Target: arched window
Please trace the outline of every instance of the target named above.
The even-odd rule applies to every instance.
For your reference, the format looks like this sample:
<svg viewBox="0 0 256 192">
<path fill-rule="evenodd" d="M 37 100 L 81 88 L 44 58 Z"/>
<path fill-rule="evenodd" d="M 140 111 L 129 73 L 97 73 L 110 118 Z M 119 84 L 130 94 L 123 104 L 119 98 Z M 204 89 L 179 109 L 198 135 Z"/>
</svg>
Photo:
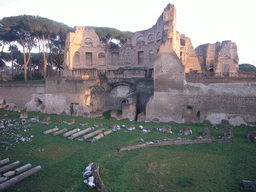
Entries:
<svg viewBox="0 0 256 192">
<path fill-rule="evenodd" d="M 88 47 L 92 47 L 93 46 L 93 42 L 91 38 L 86 38 L 85 41 L 85 46 Z"/>
<path fill-rule="evenodd" d="M 149 53 L 149 61 L 152 62 L 154 61 L 154 54 L 153 50 L 150 50 Z"/>
<path fill-rule="evenodd" d="M 151 33 L 148 37 L 148 43 L 154 43 L 155 38 L 154 37 Z"/>
<path fill-rule="evenodd" d="M 80 63 L 80 54 L 77 50 L 77 52 L 75 52 L 74 59 L 74 63 Z"/>
<path fill-rule="evenodd" d="M 98 54 L 98 58 L 105 58 L 105 54 L 102 52 Z"/>
<path fill-rule="evenodd" d="M 137 45 L 144 45 L 145 41 L 143 36 L 139 36 L 137 39 Z"/>
</svg>

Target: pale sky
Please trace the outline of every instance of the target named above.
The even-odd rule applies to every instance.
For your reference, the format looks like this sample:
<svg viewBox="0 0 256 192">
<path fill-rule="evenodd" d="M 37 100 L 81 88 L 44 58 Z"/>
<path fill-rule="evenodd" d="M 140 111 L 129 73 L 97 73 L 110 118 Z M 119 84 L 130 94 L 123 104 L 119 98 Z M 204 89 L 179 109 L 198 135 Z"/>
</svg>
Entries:
<svg viewBox="0 0 256 192">
<path fill-rule="evenodd" d="M 191 39 L 194 49 L 199 45 L 209 43 L 214 43 L 218 41 L 229 40 L 236 43 L 238 47 L 238 54 L 240 59 L 239 63 L 250 63 L 256 65 L 256 0 L 159 0 L 155 1 L 141 0 L 129 0 L 125 1 L 121 0 L 74 0 L 70 1 L 48 0 L 41 1 L 29 0 L 0 0 L 0 18 L 19 15 L 36 15 L 64 23 L 72 27 L 77 25 L 82 26 L 87 26 L 110 27 L 118 29 L 122 31 L 130 31 L 134 32 L 150 28 L 154 25 L 168 3 L 174 4 L 177 11 L 177 30 Z"/>
</svg>

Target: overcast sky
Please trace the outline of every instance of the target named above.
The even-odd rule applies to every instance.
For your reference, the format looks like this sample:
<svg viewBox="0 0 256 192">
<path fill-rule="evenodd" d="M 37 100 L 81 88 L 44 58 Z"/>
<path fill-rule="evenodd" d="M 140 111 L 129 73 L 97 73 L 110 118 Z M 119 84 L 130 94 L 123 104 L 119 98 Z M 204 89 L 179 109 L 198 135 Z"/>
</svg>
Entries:
<svg viewBox="0 0 256 192">
<path fill-rule="evenodd" d="M 194 48 L 201 44 L 210 43 L 214 43 L 218 41 L 229 40 L 236 43 L 238 47 L 238 54 L 240 59 L 240 63 L 250 63 L 256 65 L 256 0 L 178 0 L 154 0 L 150 1 L 146 0 L 74 0 L 70 1 L 48 0 L 41 1 L 29 0 L 0 0 L 0 18 L 19 15 L 36 15 L 64 23 L 72 27 L 77 25 L 84 26 L 112 27 L 124 31 L 130 31 L 134 32 L 150 28 L 154 25 L 168 3 L 174 4 L 177 11 L 177 31 L 191 38 Z"/>
</svg>

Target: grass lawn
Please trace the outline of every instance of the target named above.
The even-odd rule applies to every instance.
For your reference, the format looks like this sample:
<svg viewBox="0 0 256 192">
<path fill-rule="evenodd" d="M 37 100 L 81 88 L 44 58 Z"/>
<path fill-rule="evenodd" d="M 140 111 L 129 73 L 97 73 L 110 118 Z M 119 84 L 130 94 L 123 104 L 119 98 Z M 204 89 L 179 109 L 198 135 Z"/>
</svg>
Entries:
<svg viewBox="0 0 256 192">
<path fill-rule="evenodd" d="M 157 132 L 155 128 L 162 127 L 164 123 L 159 124 L 124 121 L 113 121 L 106 119 L 98 120 L 79 117 L 73 117 L 77 122 L 71 126 L 64 123 L 54 123 L 55 120 L 60 119 L 65 122 L 72 117 L 68 116 L 47 115 L 51 117 L 50 124 L 31 123 L 15 128 L 9 128 L 9 131 L 0 133 L 0 141 L 9 141 L 13 144 L 12 146 L 0 145 L 0 155 L 1 159 L 8 158 L 13 162 L 18 160 L 21 162 L 21 166 L 31 162 L 33 167 L 41 165 L 42 171 L 24 180 L 5 191 L 48 191 L 98 191 L 95 189 L 90 189 L 83 184 L 82 173 L 87 165 L 92 162 L 97 163 L 100 167 L 100 173 L 107 190 L 117 192 L 144 191 L 148 192 L 167 191 L 247 191 L 242 188 L 241 180 L 249 180 L 256 181 L 256 143 L 247 143 L 246 134 L 247 130 L 256 130 L 255 127 L 246 128 L 234 127 L 234 143 L 222 143 L 200 144 L 154 147 L 143 148 L 119 153 L 115 150 L 119 147 L 138 143 L 142 137 L 146 142 L 171 138 L 185 137 L 192 140 L 195 136 L 202 136 L 203 128 L 208 127 L 211 131 L 213 137 L 223 136 L 224 130 L 224 126 L 219 125 L 215 128 L 198 124 L 194 125 L 190 125 L 193 131 L 192 136 L 180 136 L 176 133 L 184 126 L 180 124 L 171 125 L 172 129 L 175 133 L 171 135 Z M 136 130 L 132 131 L 127 131 L 123 128 L 118 132 L 113 133 L 94 143 L 89 143 L 87 140 L 79 143 L 76 139 L 70 140 L 61 136 L 54 136 L 51 134 L 45 135 L 41 132 L 55 127 L 68 129 L 77 128 L 84 129 L 94 125 L 97 122 L 101 122 L 106 130 L 110 129 L 110 124 L 115 123 L 122 125 L 132 124 L 136 126 Z M 20 141 L 14 145 L 16 134 L 25 137 L 33 136 L 32 141 L 24 143 Z M 151 126 L 154 128 L 152 132 L 144 134 L 138 129 L 138 125 Z M 29 117 L 38 114 L 40 121 L 45 114 L 33 113 L 29 113 Z M 21 121 L 18 118 L 0 117 L 0 119 L 12 119 L 16 122 Z M 82 122 L 88 122 L 88 125 L 83 127 L 78 124 Z M 18 112 L 7 112 L 10 114 L 18 114 Z"/>
</svg>

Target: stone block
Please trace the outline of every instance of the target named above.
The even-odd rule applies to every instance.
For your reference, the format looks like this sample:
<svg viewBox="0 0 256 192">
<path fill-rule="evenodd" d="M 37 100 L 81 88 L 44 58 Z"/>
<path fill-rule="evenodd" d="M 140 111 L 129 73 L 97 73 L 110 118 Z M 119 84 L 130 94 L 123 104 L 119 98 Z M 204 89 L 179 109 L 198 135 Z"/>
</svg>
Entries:
<svg viewBox="0 0 256 192">
<path fill-rule="evenodd" d="M 182 127 L 182 134 L 185 135 L 190 135 L 191 133 L 191 127 L 189 126 L 186 126 Z"/>
<path fill-rule="evenodd" d="M 140 113 L 137 115 L 137 121 L 140 122 L 145 122 L 146 120 L 146 116 L 144 112 Z"/>
<path fill-rule="evenodd" d="M 170 133 L 171 131 L 171 126 L 166 124 L 164 126 L 163 124 L 162 132 L 166 133 Z"/>
<path fill-rule="evenodd" d="M 20 113 L 20 117 L 21 119 L 25 119 L 28 118 L 28 114 L 26 110 L 22 110 Z"/>
<path fill-rule="evenodd" d="M 229 139 L 233 138 L 233 128 L 229 127 L 226 127 L 224 131 L 224 137 L 225 139 Z"/>
<path fill-rule="evenodd" d="M 128 118 L 130 120 L 135 120 L 136 114 L 136 105 L 135 103 L 131 103 L 131 104 L 124 106 L 123 105 L 122 112 L 122 119 L 124 119 Z"/>
<path fill-rule="evenodd" d="M 251 142 L 256 142 L 256 131 L 250 130 L 248 130 L 247 133 L 246 137 L 249 143 L 250 142 L 253 141 Z"/>
</svg>

